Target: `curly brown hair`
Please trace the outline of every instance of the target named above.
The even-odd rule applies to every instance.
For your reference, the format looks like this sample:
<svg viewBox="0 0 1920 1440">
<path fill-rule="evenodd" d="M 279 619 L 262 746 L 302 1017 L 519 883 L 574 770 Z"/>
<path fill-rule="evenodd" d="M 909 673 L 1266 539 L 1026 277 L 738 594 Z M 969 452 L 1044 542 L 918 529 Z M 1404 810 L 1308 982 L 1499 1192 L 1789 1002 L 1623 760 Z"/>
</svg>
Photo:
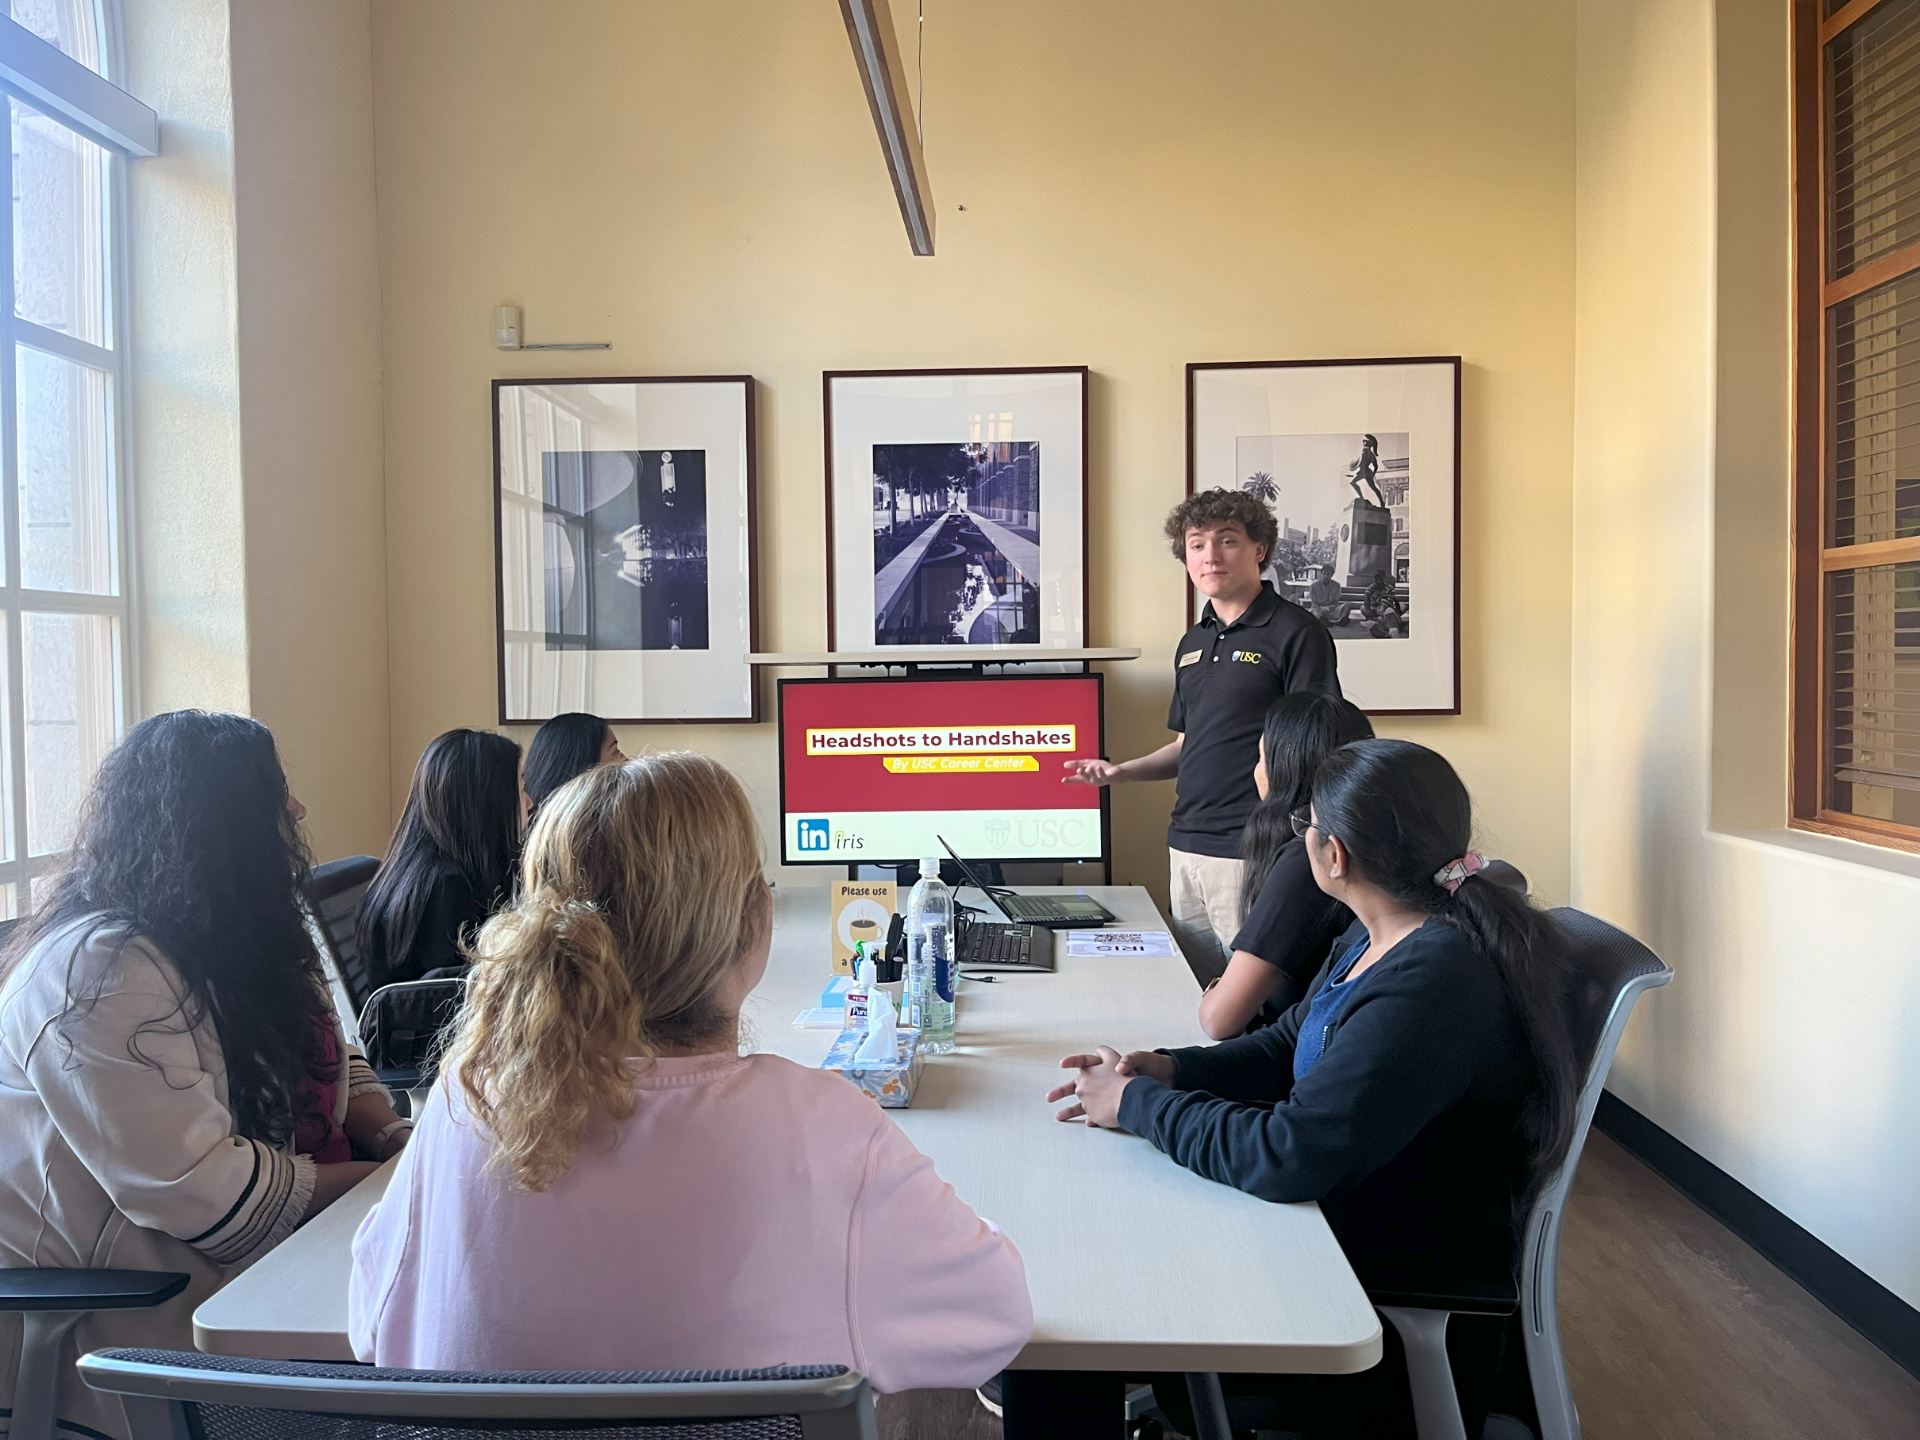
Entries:
<svg viewBox="0 0 1920 1440">
<path fill-rule="evenodd" d="M 1212 529 L 1231 524 L 1239 526 L 1255 544 L 1263 546 L 1269 559 L 1279 538 L 1277 523 L 1265 504 L 1246 491 L 1217 487 L 1190 496 L 1170 511 L 1164 524 L 1164 534 L 1176 559 L 1184 559 L 1186 535 L 1191 531 Z"/>
</svg>

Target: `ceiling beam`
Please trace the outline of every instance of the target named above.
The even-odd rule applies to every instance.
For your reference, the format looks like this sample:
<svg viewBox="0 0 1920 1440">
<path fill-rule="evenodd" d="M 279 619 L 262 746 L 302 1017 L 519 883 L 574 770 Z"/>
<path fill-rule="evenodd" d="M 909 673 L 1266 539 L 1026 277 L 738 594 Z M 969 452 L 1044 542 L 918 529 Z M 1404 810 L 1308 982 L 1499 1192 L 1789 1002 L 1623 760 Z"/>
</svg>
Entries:
<svg viewBox="0 0 1920 1440">
<path fill-rule="evenodd" d="M 896 42 L 887 0 L 839 0 L 885 160 L 914 255 L 931 256 L 934 252 L 933 205 L 916 119 L 907 99 L 909 93 Z"/>
</svg>

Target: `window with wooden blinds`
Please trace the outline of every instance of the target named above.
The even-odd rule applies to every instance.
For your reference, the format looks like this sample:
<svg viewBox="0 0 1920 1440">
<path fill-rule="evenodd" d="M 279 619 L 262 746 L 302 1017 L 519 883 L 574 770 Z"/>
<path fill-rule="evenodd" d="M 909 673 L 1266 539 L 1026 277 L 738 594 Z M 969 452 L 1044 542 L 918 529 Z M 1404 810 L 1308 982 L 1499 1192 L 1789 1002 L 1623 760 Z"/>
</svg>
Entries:
<svg viewBox="0 0 1920 1440">
<path fill-rule="evenodd" d="M 1795 250 L 1796 286 L 1793 820 L 1797 826 L 1920 851 L 1920 0 L 1795 0 Z"/>
</svg>

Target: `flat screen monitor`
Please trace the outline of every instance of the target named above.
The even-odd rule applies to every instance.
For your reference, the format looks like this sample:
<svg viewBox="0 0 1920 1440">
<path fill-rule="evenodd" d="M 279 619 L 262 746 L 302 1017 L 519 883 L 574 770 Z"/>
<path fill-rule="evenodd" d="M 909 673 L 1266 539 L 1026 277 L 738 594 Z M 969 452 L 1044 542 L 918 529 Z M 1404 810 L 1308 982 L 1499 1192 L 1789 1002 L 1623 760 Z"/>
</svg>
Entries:
<svg viewBox="0 0 1920 1440">
<path fill-rule="evenodd" d="M 896 864 L 944 854 L 939 836 L 970 861 L 1104 862 L 1109 854 L 1107 790 L 1063 782 L 1066 761 L 1103 755 L 1103 676 L 1091 674 L 1029 677 L 782 679 L 778 690 L 782 858 L 784 864 Z"/>
</svg>

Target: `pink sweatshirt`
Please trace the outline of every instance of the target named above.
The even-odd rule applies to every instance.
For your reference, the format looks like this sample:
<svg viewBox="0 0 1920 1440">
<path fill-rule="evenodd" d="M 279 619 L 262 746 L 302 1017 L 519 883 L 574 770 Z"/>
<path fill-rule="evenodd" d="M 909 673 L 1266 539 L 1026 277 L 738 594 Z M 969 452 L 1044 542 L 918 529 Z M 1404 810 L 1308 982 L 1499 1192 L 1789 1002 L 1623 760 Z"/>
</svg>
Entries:
<svg viewBox="0 0 1920 1440">
<path fill-rule="evenodd" d="M 637 1109 L 617 1132 L 586 1144 L 547 1191 L 529 1192 L 485 1168 L 490 1146 L 447 1077 L 436 1085 L 384 1198 L 365 1218 L 354 1241 L 349 1330 L 356 1356 L 382 1366 L 474 1369 L 625 1369 L 757 1367 L 789 1363 L 841 1363 L 865 1373 L 878 1392 L 976 1386 L 1000 1370 L 1024 1346 L 1033 1325 L 1022 1261 L 1010 1240 L 964 1205 L 882 1110 L 842 1078 L 771 1056 L 701 1055 L 636 1067 Z"/>
</svg>

